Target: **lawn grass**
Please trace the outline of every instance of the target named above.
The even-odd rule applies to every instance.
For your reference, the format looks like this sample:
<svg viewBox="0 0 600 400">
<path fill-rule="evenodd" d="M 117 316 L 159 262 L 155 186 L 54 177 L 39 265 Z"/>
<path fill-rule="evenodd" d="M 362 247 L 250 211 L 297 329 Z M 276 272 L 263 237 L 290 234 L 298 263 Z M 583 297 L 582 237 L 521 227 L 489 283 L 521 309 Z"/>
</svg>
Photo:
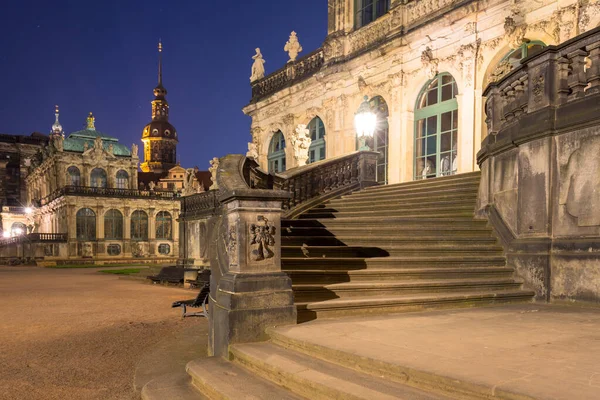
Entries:
<svg viewBox="0 0 600 400">
<path fill-rule="evenodd" d="M 124 264 L 120 264 L 86 264 L 62 265 L 50 266 L 46 268 L 62 269 L 77 268 L 99 268 L 120 267 L 162 267 L 162 264 L 143 264 L 139 263 L 139 264 L 134 263 Z"/>
<path fill-rule="evenodd" d="M 138 273 L 142 270 L 138 268 L 124 268 L 126 269 L 108 270 L 104 270 L 98 271 L 102 273 L 121 275 L 125 275 L 136 274 Z"/>
</svg>

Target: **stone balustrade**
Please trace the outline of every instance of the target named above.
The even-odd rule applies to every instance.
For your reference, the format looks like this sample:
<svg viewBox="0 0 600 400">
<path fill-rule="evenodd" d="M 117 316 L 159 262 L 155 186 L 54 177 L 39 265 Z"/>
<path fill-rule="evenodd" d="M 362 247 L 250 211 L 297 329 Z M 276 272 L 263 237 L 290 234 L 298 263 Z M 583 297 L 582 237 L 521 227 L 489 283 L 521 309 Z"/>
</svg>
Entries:
<svg viewBox="0 0 600 400">
<path fill-rule="evenodd" d="M 482 173 L 476 213 L 489 219 L 505 247 L 509 265 L 514 267 L 519 275 L 541 300 L 588 301 L 600 304 L 600 222 L 600 165 L 598 159 L 600 145 L 600 28 L 596 28 L 557 46 L 550 46 L 541 52 L 523 60 L 521 65 L 485 90 L 488 134 L 477 157 Z"/>
<path fill-rule="evenodd" d="M 55 191 L 49 195 L 39 200 L 34 200 L 33 203 L 37 206 L 42 206 L 50 203 L 60 197 L 65 195 L 82 196 L 105 197 L 140 198 L 173 199 L 179 197 L 175 192 L 159 190 L 146 190 L 132 189 L 112 188 L 91 187 L 83 186 L 66 186 Z"/>
<path fill-rule="evenodd" d="M 270 74 L 262 79 L 252 82 L 252 102 L 257 101 L 282 89 L 291 85 L 299 82 L 311 76 L 323 66 L 324 62 L 323 50 L 320 48 L 307 55 L 287 64 L 282 68 Z"/>
<path fill-rule="evenodd" d="M 67 234 L 61 233 L 31 233 L 26 235 L 21 235 L 13 237 L 0 239 L 0 247 L 26 242 L 35 243 L 61 243 L 67 241 Z"/>
</svg>

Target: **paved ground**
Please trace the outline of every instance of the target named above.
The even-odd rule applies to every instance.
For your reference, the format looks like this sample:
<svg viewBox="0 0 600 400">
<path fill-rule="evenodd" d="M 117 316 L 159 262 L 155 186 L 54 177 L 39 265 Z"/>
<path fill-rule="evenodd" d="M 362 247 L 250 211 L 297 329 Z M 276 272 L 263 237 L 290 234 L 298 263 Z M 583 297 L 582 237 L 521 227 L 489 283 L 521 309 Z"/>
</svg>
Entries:
<svg viewBox="0 0 600 400">
<path fill-rule="evenodd" d="M 96 269 L 45 269 L 33 267 L 0 267 L 0 400 L 60 399 L 117 400 L 140 399 L 135 389 L 162 371 L 156 366 L 161 358 L 165 366 L 185 365 L 186 360 L 200 357 L 205 352 L 207 324 L 205 319 L 194 318 L 180 319 L 180 310 L 169 308 L 172 301 L 195 297 L 195 292 L 178 288 L 147 285 L 134 281 L 120 280 L 115 276 L 96 273 Z M 182 344 L 176 357 L 166 358 L 164 352 L 165 344 L 194 332 L 199 336 L 192 341 Z"/>
<path fill-rule="evenodd" d="M 437 376 L 449 377 L 458 382 L 467 382 L 487 388 L 491 396 L 499 390 L 526 395 L 536 399 L 600 399 L 600 310 L 565 306 L 534 305 L 529 304 L 461 310 L 451 310 L 388 316 L 317 321 L 290 327 L 281 327 L 276 330 L 295 339 L 393 365 L 405 367 Z"/>
</svg>

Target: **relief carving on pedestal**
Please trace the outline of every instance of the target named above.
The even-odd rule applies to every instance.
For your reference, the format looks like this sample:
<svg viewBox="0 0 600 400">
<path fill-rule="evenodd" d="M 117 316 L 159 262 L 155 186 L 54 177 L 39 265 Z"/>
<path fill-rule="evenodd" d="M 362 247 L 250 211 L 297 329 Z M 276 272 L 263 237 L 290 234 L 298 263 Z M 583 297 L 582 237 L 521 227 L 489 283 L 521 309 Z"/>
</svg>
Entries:
<svg viewBox="0 0 600 400">
<path fill-rule="evenodd" d="M 237 232 L 235 226 L 230 226 L 228 231 L 225 235 L 225 240 L 226 250 L 228 257 L 229 262 L 229 266 L 238 266 L 237 238 Z"/>
<path fill-rule="evenodd" d="M 270 223 L 266 217 L 258 215 L 257 219 L 258 223 L 250 225 L 250 247 L 252 248 L 250 255 L 252 261 L 261 261 L 273 258 L 275 254 L 272 249 L 275 244 L 275 239 L 276 229 L 274 224 Z"/>
</svg>

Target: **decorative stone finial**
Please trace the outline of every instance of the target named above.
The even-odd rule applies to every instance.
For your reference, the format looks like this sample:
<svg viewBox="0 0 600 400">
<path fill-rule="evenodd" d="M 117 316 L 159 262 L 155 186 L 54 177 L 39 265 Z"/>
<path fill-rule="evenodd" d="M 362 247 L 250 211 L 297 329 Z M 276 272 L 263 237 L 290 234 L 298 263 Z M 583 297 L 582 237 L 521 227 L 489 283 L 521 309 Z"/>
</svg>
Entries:
<svg viewBox="0 0 600 400">
<path fill-rule="evenodd" d="M 217 178 L 217 173 L 219 165 L 219 158 L 215 157 L 210 161 L 210 163 L 211 167 L 209 169 L 211 176 L 212 185 L 210 186 L 209 190 L 216 190 L 218 189 Z"/>
<path fill-rule="evenodd" d="M 253 82 L 260 79 L 264 78 L 265 74 L 265 70 L 264 65 L 267 62 L 263 58 L 261 53 L 260 48 L 255 48 L 256 54 L 251 58 L 255 60 L 252 66 L 250 81 Z"/>
<path fill-rule="evenodd" d="M 298 55 L 303 49 L 298 40 L 296 32 L 292 31 L 289 39 L 286 43 L 285 48 L 284 46 L 284 51 L 288 52 L 290 59 L 287 63 L 294 62 L 295 62 Z"/>
<path fill-rule="evenodd" d="M 63 135 L 63 128 L 59 121 L 59 107 L 57 104 L 55 107 L 55 122 L 52 126 L 52 134 L 55 135 Z"/>
<path fill-rule="evenodd" d="M 87 118 L 87 129 L 90 130 L 95 130 L 95 117 L 94 117 L 92 112 L 90 112 Z"/>
<path fill-rule="evenodd" d="M 304 124 L 299 124 L 291 136 L 291 144 L 293 147 L 294 153 L 294 157 L 297 163 L 297 166 L 305 166 L 307 162 L 309 149 L 311 143 L 310 132 Z"/>
</svg>

